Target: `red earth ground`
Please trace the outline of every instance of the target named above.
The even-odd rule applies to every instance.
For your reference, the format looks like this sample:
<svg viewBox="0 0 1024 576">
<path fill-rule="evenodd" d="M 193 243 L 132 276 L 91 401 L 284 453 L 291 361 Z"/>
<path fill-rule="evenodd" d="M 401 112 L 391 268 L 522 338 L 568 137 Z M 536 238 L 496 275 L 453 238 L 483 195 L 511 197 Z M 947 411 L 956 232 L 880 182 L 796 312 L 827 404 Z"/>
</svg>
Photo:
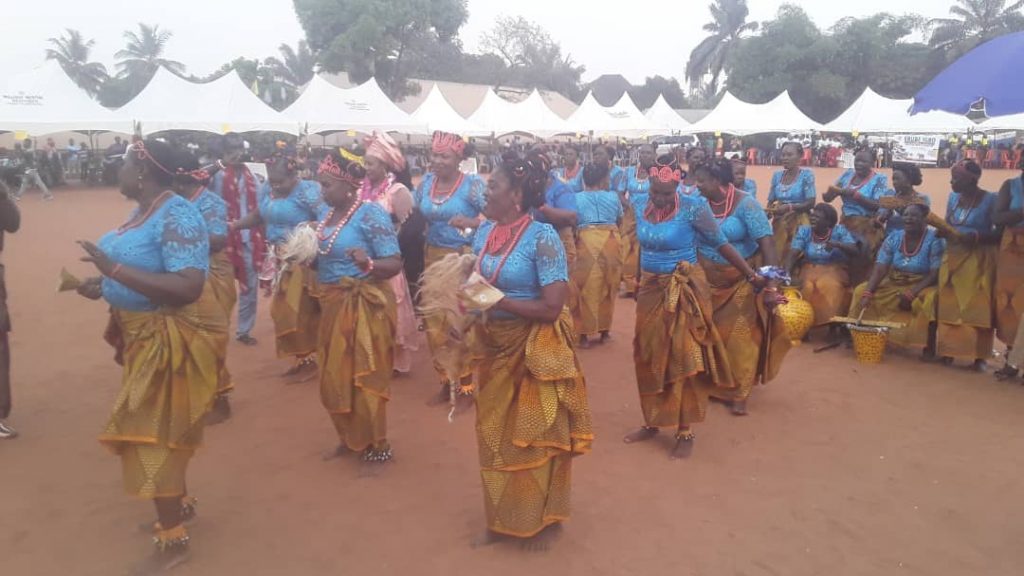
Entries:
<svg viewBox="0 0 1024 576">
<path fill-rule="evenodd" d="M 448 424 L 443 409 L 424 405 L 437 389 L 423 345 L 412 375 L 394 381 L 389 433 L 397 459 L 376 478 L 360 478 L 354 459 L 323 462 L 320 455 L 337 441 L 314 384 L 285 385 L 278 376 L 287 366 L 274 357 L 271 321 L 262 302 L 255 349 L 232 345 L 229 361 L 238 383 L 231 422 L 208 429 L 206 444 L 190 469 L 190 488 L 201 500 L 198 520 L 192 525 L 193 559 L 175 572 L 184 576 L 211 575 L 427 574 L 702 575 L 1014 575 L 1023 573 L 1024 433 L 1024 388 L 958 368 L 944 368 L 892 353 L 881 366 L 860 366 L 844 348 L 814 355 L 812 343 L 793 350 L 778 380 L 755 391 L 747 418 L 732 417 L 722 406 L 712 406 L 690 461 L 669 461 L 668 438 L 628 447 L 620 439 L 640 423 L 631 354 L 633 312 L 630 302 L 620 299 L 611 343 L 582 352 L 598 441 L 592 454 L 575 461 L 574 513 L 562 539 L 547 554 L 527 554 L 510 545 L 471 550 L 469 541 L 484 528 L 472 411 Z M 117 575 L 150 553 L 150 544 L 136 525 L 153 517 L 151 505 L 122 495 L 119 463 L 95 441 L 119 387 L 119 371 L 100 336 L 105 322 L 104 305 L 53 292 L 61 266 L 85 275 L 76 239 L 93 239 L 122 222 L 132 207 L 113 190 L 64 189 L 51 204 L 34 195 L 23 200 L 23 231 L 8 238 L 5 254 L 12 315 L 15 406 L 11 422 L 22 436 L 0 444 L 0 559 L 3 575 Z M 935 169 L 922 187 L 943 207 L 949 173 Z M 1016 173 L 991 171 L 982 182 L 991 190 Z M 765 197 L 770 170 L 751 167 Z M 819 193 L 838 171 L 818 171 Z"/>
</svg>

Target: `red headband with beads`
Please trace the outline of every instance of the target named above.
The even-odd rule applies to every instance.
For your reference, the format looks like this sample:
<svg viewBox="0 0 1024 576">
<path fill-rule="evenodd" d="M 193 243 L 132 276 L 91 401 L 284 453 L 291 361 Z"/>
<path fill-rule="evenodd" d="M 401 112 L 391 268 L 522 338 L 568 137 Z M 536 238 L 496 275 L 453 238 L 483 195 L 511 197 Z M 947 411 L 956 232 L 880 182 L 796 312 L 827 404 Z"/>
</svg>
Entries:
<svg viewBox="0 0 1024 576">
<path fill-rule="evenodd" d="M 682 171 L 678 168 L 673 170 L 670 166 L 665 165 L 661 166 L 654 166 L 649 169 L 649 176 L 663 183 L 678 183 L 682 181 L 683 177 Z"/>
<path fill-rule="evenodd" d="M 128 151 L 134 152 L 138 159 L 144 159 L 148 160 L 160 170 L 166 174 L 174 176 L 174 172 L 173 172 L 164 166 L 153 157 L 146 148 L 143 140 L 140 139 L 133 142 Z"/>
<path fill-rule="evenodd" d="M 342 168 L 332 156 L 328 155 L 324 159 L 319 165 L 318 174 L 322 176 L 326 176 L 332 179 L 351 184 L 355 187 L 359 187 L 362 183 L 362 179 L 354 176 Z"/>
<path fill-rule="evenodd" d="M 461 158 L 465 152 L 466 142 L 460 136 L 445 132 L 434 132 L 432 143 L 432 152 L 442 154 L 449 151 L 453 152 Z"/>
</svg>

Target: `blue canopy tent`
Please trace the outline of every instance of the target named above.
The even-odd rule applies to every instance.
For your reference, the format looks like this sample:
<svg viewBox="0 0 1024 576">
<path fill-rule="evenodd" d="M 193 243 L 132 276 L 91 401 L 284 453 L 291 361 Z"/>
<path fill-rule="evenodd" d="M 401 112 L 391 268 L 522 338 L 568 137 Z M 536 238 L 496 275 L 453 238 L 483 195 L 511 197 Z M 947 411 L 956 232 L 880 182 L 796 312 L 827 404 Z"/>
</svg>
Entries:
<svg viewBox="0 0 1024 576">
<path fill-rule="evenodd" d="M 999 37 L 980 45 L 959 59 L 939 74 L 915 96 L 911 114 L 939 110 L 962 115 L 980 110 L 990 117 L 1024 113 L 1024 74 L 1020 74 L 1024 66 L 1024 31 Z"/>
</svg>

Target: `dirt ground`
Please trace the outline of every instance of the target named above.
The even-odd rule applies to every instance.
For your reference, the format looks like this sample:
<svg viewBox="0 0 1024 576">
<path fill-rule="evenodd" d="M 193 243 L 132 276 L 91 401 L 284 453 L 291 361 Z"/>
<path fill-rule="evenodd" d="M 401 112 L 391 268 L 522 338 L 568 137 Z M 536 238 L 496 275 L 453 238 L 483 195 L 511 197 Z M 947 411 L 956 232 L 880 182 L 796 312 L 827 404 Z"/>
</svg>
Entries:
<svg viewBox="0 0 1024 576">
<path fill-rule="evenodd" d="M 1021 575 L 1024 489 L 1019 473 L 1024 467 L 1024 387 L 891 354 L 878 368 L 857 365 L 848 349 L 814 354 L 810 344 L 793 350 L 777 381 L 754 392 L 748 418 L 733 418 L 722 406 L 713 406 L 689 461 L 668 460 L 668 438 L 633 447 L 620 438 L 641 423 L 631 361 L 632 305 L 620 299 L 611 344 L 583 352 L 597 437 L 594 453 L 575 461 L 574 514 L 562 538 L 548 554 L 532 555 L 510 546 L 470 549 L 469 541 L 484 528 L 472 411 L 448 424 L 444 409 L 427 407 L 424 400 L 437 390 L 423 344 L 412 376 L 394 381 L 389 433 L 397 460 L 376 478 L 360 478 L 355 460 L 320 461 L 337 441 L 314 384 L 286 385 L 277 377 L 287 366 L 273 356 L 272 324 L 262 301 L 255 349 L 232 345 L 230 363 L 238 384 L 233 421 L 207 430 L 206 444 L 190 469 L 190 489 L 201 500 L 198 520 L 192 525 L 193 559 L 175 572 L 183 576 L 216 575 L 422 574 L 707 575 Z M 101 337 L 105 306 L 54 291 L 60 266 L 85 275 L 75 239 L 94 239 L 123 221 L 131 207 L 115 190 L 63 189 L 52 204 L 33 195 L 23 200 L 23 231 L 8 238 L 5 256 L 13 322 L 14 425 L 22 437 L 0 445 L 0 563 L 4 575 L 115 575 L 150 553 L 149 539 L 135 527 L 154 516 L 151 505 L 122 495 L 119 462 L 95 441 L 119 387 L 119 371 Z M 947 171 L 928 171 L 924 187 L 941 208 L 949 179 Z M 991 171 L 983 182 L 992 190 L 1013 173 Z M 770 170 L 751 168 L 765 198 Z M 819 194 L 838 171 L 820 170 Z"/>
</svg>

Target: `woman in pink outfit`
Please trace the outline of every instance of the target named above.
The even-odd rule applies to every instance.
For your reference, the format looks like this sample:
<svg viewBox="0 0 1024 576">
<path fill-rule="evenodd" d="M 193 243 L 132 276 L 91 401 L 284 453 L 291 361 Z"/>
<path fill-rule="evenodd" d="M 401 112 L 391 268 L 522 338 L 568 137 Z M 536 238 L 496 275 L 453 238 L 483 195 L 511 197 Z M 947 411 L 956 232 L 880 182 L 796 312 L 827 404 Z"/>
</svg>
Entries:
<svg viewBox="0 0 1024 576">
<path fill-rule="evenodd" d="M 379 203 L 390 215 L 398 230 L 412 212 L 413 204 L 411 177 L 399 145 L 387 133 L 375 133 L 365 141 L 366 149 L 365 161 L 366 175 L 361 192 L 361 200 Z M 412 352 L 416 350 L 418 333 L 416 318 L 406 276 L 401 272 L 389 280 L 396 298 L 398 313 L 398 323 L 395 341 L 394 371 L 405 374 L 411 370 Z"/>
</svg>

